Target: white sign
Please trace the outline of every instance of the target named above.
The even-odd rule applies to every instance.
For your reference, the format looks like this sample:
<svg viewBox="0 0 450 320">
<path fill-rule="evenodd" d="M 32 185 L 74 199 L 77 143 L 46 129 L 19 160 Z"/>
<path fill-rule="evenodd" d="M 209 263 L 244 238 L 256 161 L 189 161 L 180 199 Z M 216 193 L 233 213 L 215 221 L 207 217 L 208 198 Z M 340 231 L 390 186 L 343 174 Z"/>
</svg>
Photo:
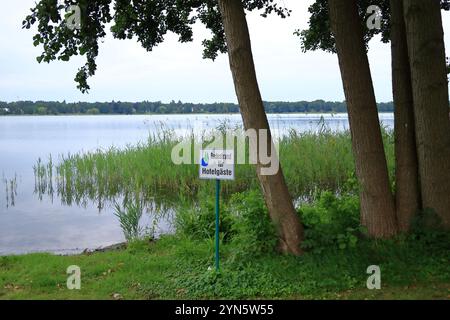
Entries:
<svg viewBox="0 0 450 320">
<path fill-rule="evenodd" d="M 200 151 L 200 158 L 199 175 L 201 179 L 234 180 L 234 150 L 209 149 L 205 149 Z"/>
</svg>

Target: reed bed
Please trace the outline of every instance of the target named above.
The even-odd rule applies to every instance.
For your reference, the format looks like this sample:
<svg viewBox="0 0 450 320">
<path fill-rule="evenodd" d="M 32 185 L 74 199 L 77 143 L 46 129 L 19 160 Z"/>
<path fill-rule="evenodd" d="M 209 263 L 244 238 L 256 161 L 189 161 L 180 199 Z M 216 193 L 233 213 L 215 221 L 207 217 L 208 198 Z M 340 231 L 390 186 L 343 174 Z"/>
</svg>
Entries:
<svg viewBox="0 0 450 320">
<path fill-rule="evenodd" d="M 176 138 L 172 131 L 166 130 L 150 137 L 148 141 L 122 149 L 112 148 L 108 150 L 61 156 L 57 164 L 53 164 L 52 159 L 47 164 L 39 160 L 35 168 L 38 191 L 42 193 L 53 187 L 53 180 L 56 185 L 56 189 L 63 202 L 67 204 L 97 200 L 100 208 L 104 200 L 114 200 L 118 197 L 133 197 L 137 195 L 143 196 L 146 201 L 169 203 L 179 201 L 180 197 L 195 197 L 202 188 L 212 188 L 210 182 L 198 179 L 198 165 L 194 164 L 175 165 L 171 159 L 172 148 L 182 140 L 205 141 L 204 136 L 198 137 L 192 134 L 182 138 Z M 292 130 L 279 140 L 279 149 L 280 161 L 291 193 L 294 198 L 312 198 L 320 189 L 339 193 L 354 175 L 354 165 L 349 132 L 334 132 L 325 128 L 317 132 L 299 132 Z M 241 191 L 259 187 L 253 166 L 249 164 L 237 164 L 236 168 L 235 181 L 223 183 L 223 192 L 225 196 Z M 394 169 L 393 133 L 385 130 L 383 132 L 391 177 Z"/>
</svg>

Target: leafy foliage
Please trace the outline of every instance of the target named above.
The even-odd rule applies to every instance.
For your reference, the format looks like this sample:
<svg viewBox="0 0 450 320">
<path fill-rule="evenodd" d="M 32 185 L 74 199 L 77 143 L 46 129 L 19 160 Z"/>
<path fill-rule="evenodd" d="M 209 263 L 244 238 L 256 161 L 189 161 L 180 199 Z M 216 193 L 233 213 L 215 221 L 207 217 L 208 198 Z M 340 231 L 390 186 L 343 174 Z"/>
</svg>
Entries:
<svg viewBox="0 0 450 320">
<path fill-rule="evenodd" d="M 180 205 L 175 220 L 175 225 L 177 232 L 191 239 L 198 240 L 210 239 L 214 238 L 215 232 L 215 198 L 210 192 L 213 188 L 203 189 L 199 192 L 198 198 L 198 202 L 193 205 L 189 199 L 180 202 Z M 231 219 L 227 212 L 222 211 L 220 217 L 220 229 L 222 236 L 222 240 L 226 242 L 230 240 L 231 226 Z"/>
<path fill-rule="evenodd" d="M 154 47 L 163 42 L 166 34 L 172 32 L 179 36 L 179 42 L 185 42 L 192 41 L 193 35 L 192 26 L 198 21 L 204 24 L 212 33 L 212 38 L 203 41 L 205 49 L 203 54 L 205 58 L 215 59 L 219 53 L 226 52 L 225 37 L 217 0 L 158 0 L 152 1 L 140 0 L 136 1 L 124 0 L 63 0 L 63 4 L 58 4 L 58 0 L 39 0 L 23 22 L 23 28 L 29 29 L 32 25 L 37 24 L 37 33 L 33 38 L 35 46 L 43 45 L 43 53 L 37 58 L 38 62 L 49 62 L 55 60 L 67 61 L 72 57 L 78 55 L 86 55 L 86 64 L 79 69 L 75 79 L 78 88 L 83 92 L 87 92 L 90 88 L 86 80 L 95 74 L 97 66 L 96 59 L 99 53 L 99 41 L 103 41 L 106 35 L 106 25 L 112 23 L 111 30 L 114 37 L 118 39 L 130 39 L 134 38 L 148 51 L 152 51 Z M 244 8 L 249 11 L 258 10 L 262 11 L 261 16 L 266 16 L 273 13 L 283 17 L 289 15 L 290 11 L 271 0 L 243 0 Z M 66 27 L 64 10 L 75 4 L 81 8 L 81 28 L 72 30 Z"/>
<path fill-rule="evenodd" d="M 23 27 L 28 29 L 36 23 L 38 32 L 33 38 L 35 46 L 43 45 L 43 53 L 37 59 L 38 62 L 49 62 L 57 59 L 63 61 L 68 61 L 72 56 L 81 55 L 86 55 L 86 64 L 80 68 L 74 80 L 78 83 L 78 88 L 84 92 L 88 90 L 87 78 L 94 75 L 96 70 L 96 65 L 95 60 L 98 55 L 99 45 L 99 40 L 106 36 L 105 25 L 113 20 L 110 10 L 111 0 L 98 0 L 94 1 L 86 0 L 81 0 L 76 3 L 80 8 L 82 13 L 81 20 L 81 29 L 73 29 L 67 28 L 64 16 L 65 9 L 74 4 L 74 1 L 69 0 L 65 0 L 63 4 L 59 4 L 57 0 L 43 0 L 36 3 L 35 7 L 31 9 L 31 13 L 23 22 Z"/>
<path fill-rule="evenodd" d="M 255 256 L 274 251 L 277 239 L 274 228 L 271 222 L 261 194 L 258 190 L 251 190 L 251 191 L 234 194 L 229 201 L 225 201 L 221 204 L 220 221 L 220 230 L 222 241 L 226 243 L 231 241 L 236 249 L 235 256 Z M 209 191 L 203 191 L 199 196 L 199 201 L 195 206 L 191 207 L 185 204 L 181 204 L 175 219 L 177 234 L 196 240 L 212 239 L 215 234 L 215 200 L 212 194 L 207 194 Z"/>
<path fill-rule="evenodd" d="M 239 193 L 232 196 L 228 207 L 228 211 L 232 218 L 231 230 L 233 236 L 232 241 L 236 248 L 235 252 L 236 256 L 259 256 L 266 253 L 274 252 L 277 241 L 277 235 L 273 224 L 271 221 L 261 193 L 258 189 L 246 192 Z"/>
<path fill-rule="evenodd" d="M 444 10 L 449 11 L 450 9 L 450 0 L 441 0 L 441 8 Z"/>
<path fill-rule="evenodd" d="M 341 250 L 353 248 L 357 245 L 360 236 L 364 230 L 360 225 L 359 212 L 359 201 L 358 196 L 353 194 L 337 196 L 330 192 L 324 190 L 313 204 L 302 206 L 299 210 L 305 229 L 305 240 L 303 243 L 303 248 L 319 253 L 327 248 L 337 248 Z"/>
<path fill-rule="evenodd" d="M 447 74 L 450 74 L 450 60 L 447 56 L 446 60 L 447 64 Z"/>
<path fill-rule="evenodd" d="M 450 242 L 448 230 L 445 229 L 442 225 L 442 221 L 438 214 L 433 210 L 429 209 L 425 209 L 415 215 L 411 224 L 411 232 L 409 236 L 412 239 L 421 241 L 424 245 L 435 246 L 439 246 L 445 249 L 450 250 Z"/>
<path fill-rule="evenodd" d="M 310 13 L 309 24 L 309 28 L 304 30 L 296 30 L 295 35 L 300 37 L 303 51 L 313 51 L 318 49 L 334 53 L 336 52 L 334 36 L 331 31 L 328 8 L 328 0 L 316 0 L 308 9 Z M 360 19 L 363 26 L 364 34 L 364 41 L 367 47 L 371 39 L 376 35 L 381 34 L 381 40 L 386 43 L 390 41 L 390 9 L 389 0 L 358 0 L 358 4 Z M 366 24 L 368 17 L 367 8 L 372 5 L 377 5 L 381 10 L 381 29 L 368 29 Z M 441 0 L 441 8 L 444 10 L 450 10 L 450 0 Z"/>
<path fill-rule="evenodd" d="M 300 37 L 303 51 L 318 50 L 318 49 L 334 53 L 336 52 L 334 36 L 331 31 L 328 8 L 328 0 L 316 0 L 308 9 L 310 13 L 309 28 L 305 30 L 298 30 L 294 33 Z M 383 42 L 387 42 L 389 39 L 389 1 L 383 0 L 358 0 L 358 5 L 361 22 L 365 31 L 364 37 L 364 41 L 367 47 L 370 40 L 376 35 L 381 33 Z M 366 12 L 367 8 L 372 5 L 376 5 L 382 10 L 381 23 L 381 29 L 368 29 L 366 26 L 366 22 L 369 17 Z"/>
<path fill-rule="evenodd" d="M 299 210 L 305 229 L 304 249 L 318 253 L 331 248 L 340 250 L 355 248 L 364 232 L 364 228 L 360 226 L 359 211 L 359 200 L 356 192 L 349 192 L 338 196 L 328 191 L 322 191 L 312 203 L 302 205 Z M 221 232 L 224 242 L 230 242 L 234 248 L 233 257 L 238 258 L 253 256 L 255 257 L 275 252 L 277 240 L 275 229 L 270 219 L 261 194 L 259 190 L 252 190 L 234 194 L 228 202 L 224 203 L 221 213 Z M 214 235 L 214 206 L 212 194 L 208 200 L 201 201 L 202 205 L 187 209 L 183 206 L 178 210 L 177 219 L 177 230 L 180 234 L 196 240 L 211 239 Z M 353 181 L 348 183 L 353 186 Z"/>
<path fill-rule="evenodd" d="M 65 0 L 61 1 L 55 0 L 39 0 L 23 22 L 23 28 L 30 29 L 33 25 L 37 25 L 37 32 L 33 38 L 33 45 L 43 47 L 43 53 L 37 57 L 38 62 L 50 62 L 54 60 L 68 61 L 71 57 L 79 55 L 86 56 L 86 63 L 78 71 L 75 78 L 78 88 L 83 92 L 87 92 L 90 88 L 87 82 L 88 78 L 94 75 L 97 69 L 96 60 L 99 53 L 99 41 L 103 41 L 106 35 L 106 25 L 111 24 L 111 32 L 116 39 L 136 39 L 147 51 L 152 51 L 154 47 L 163 42 L 166 34 L 172 32 L 178 35 L 180 42 L 188 42 L 193 40 L 192 26 L 199 20 L 212 32 L 212 37 L 203 41 L 204 48 L 203 57 L 215 60 L 218 54 L 227 52 L 225 37 L 217 0 L 160 0 L 156 1 L 104 0 Z M 326 51 L 335 52 L 334 38 L 330 30 L 327 0 L 317 0 L 308 8 L 311 13 L 308 30 L 298 30 L 294 33 L 301 37 L 303 51 L 320 49 Z M 369 5 L 378 5 L 382 10 L 382 30 L 364 28 L 366 32 L 364 38 L 366 44 L 377 34 L 381 33 L 383 42 L 389 41 L 389 0 L 357 0 L 362 24 L 367 20 L 366 11 Z M 282 18 L 290 15 L 291 11 L 283 6 L 278 5 L 275 0 L 242 0 L 245 9 L 249 11 L 259 10 L 264 18 L 270 14 L 276 14 Z M 81 8 L 81 28 L 72 30 L 66 27 L 64 10 L 75 4 Z M 442 10 L 450 10 L 450 0 L 441 0 Z"/>
</svg>

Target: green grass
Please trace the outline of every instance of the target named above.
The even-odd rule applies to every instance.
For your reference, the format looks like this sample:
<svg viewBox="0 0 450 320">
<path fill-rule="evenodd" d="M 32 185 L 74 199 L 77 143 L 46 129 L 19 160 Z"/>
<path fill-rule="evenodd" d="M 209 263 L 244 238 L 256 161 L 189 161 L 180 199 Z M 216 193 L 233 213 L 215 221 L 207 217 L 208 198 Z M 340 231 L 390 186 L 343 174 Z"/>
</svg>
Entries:
<svg viewBox="0 0 450 320">
<path fill-rule="evenodd" d="M 0 257 L 0 299 L 111 299 L 118 293 L 122 299 L 247 299 L 252 298 L 317 299 L 450 299 L 450 255 L 445 246 L 433 245 L 414 240 L 396 240 L 400 243 L 386 242 L 364 242 L 356 248 L 345 250 L 327 250 L 319 254 L 307 253 L 301 257 L 283 256 L 273 253 L 250 259 L 237 260 L 232 258 L 235 247 L 229 244 L 222 245 L 222 268 L 220 274 L 207 269 L 213 265 L 213 240 L 195 241 L 175 236 L 166 236 L 156 242 L 135 242 L 126 249 L 108 252 L 70 256 L 57 256 L 46 254 Z M 381 267 L 381 290 L 370 290 L 366 289 L 367 267 L 373 263 Z M 66 285 L 66 268 L 71 265 L 78 265 L 81 269 L 81 290 L 67 290 Z"/>
</svg>

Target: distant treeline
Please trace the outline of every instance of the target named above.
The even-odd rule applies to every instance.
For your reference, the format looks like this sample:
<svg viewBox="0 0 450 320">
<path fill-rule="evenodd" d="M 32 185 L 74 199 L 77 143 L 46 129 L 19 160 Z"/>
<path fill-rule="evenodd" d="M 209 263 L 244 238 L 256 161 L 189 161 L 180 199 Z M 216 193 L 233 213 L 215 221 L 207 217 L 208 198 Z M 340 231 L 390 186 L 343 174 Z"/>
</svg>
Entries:
<svg viewBox="0 0 450 320">
<path fill-rule="evenodd" d="M 61 102 L 33 101 L 3 102 L 0 101 L 0 115 L 48 115 L 71 114 L 169 114 L 212 113 L 239 113 L 239 108 L 237 104 L 229 103 L 210 103 L 198 104 L 178 102 L 173 101 L 169 103 L 155 102 L 150 102 L 146 101 L 133 103 L 129 102 L 98 102 L 94 103 L 80 102 L 71 103 Z M 292 102 L 264 102 L 266 113 L 342 113 L 346 112 L 346 106 L 345 102 L 329 102 L 320 100 L 310 102 L 306 101 Z M 393 112 L 393 102 L 381 103 L 378 106 L 380 112 Z"/>
</svg>

